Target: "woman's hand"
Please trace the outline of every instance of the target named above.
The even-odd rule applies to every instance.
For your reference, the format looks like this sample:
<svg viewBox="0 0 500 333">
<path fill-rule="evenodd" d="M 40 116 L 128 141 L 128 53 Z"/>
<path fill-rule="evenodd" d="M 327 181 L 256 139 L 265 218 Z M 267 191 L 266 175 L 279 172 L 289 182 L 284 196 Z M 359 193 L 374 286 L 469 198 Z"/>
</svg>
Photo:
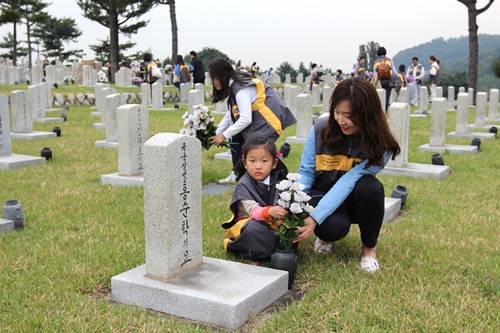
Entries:
<svg viewBox="0 0 500 333">
<path fill-rule="evenodd" d="M 294 243 L 302 241 L 308 238 L 314 231 L 317 225 L 317 223 L 314 219 L 309 216 L 304 220 L 305 224 L 303 227 L 301 227 L 297 228 L 297 237 L 294 241 Z"/>
<path fill-rule="evenodd" d="M 268 212 L 271 217 L 278 220 L 283 219 L 287 214 L 287 213 L 286 209 L 280 206 L 274 206 L 269 208 Z"/>
<path fill-rule="evenodd" d="M 219 135 L 214 136 L 210 138 L 211 142 L 216 145 L 221 145 L 226 139 L 224 135 L 223 134 L 219 134 Z"/>
</svg>

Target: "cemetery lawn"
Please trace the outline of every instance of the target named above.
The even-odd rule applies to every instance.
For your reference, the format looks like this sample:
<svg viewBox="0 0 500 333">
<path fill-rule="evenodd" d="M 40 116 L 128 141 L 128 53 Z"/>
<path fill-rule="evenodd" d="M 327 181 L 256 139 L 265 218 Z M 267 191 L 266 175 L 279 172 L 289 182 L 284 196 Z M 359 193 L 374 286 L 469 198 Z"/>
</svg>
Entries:
<svg viewBox="0 0 500 333">
<path fill-rule="evenodd" d="M 90 93 L 94 94 L 94 87 L 90 87 L 81 85 L 66 85 L 62 84 L 57 88 L 52 88 L 52 94 L 56 94 L 59 93 L 63 94 L 74 93 Z M 0 85 L 0 94 L 10 94 L 10 92 L 17 90 L 27 90 L 29 85 L 23 84 L 18 85 Z M 110 85 L 120 93 L 128 92 L 133 93 L 140 93 L 140 87 L 134 86 L 127 87 L 123 87 L 112 85 Z M 175 86 L 169 85 L 171 86 L 165 86 L 164 89 L 165 92 L 173 92 L 178 90 Z M 208 88 L 204 89 L 207 90 Z"/>
<path fill-rule="evenodd" d="M 254 318 L 244 327 L 245 331 L 278 332 L 500 332 L 499 294 L 500 290 L 499 230 L 500 214 L 500 140 L 484 141 L 479 155 L 444 155 L 445 162 L 452 168 L 450 177 L 443 181 L 381 176 L 387 196 L 397 183 L 409 187 L 410 196 L 402 215 L 392 223 L 383 226 L 377 249 L 382 270 L 372 275 L 363 273 L 357 266 L 360 248 L 358 227 L 353 226 L 350 235 L 336 244 L 333 255 L 315 255 L 312 250 L 313 236 L 299 247 L 300 265 L 295 287 L 304 293 L 301 299 Z M 38 155 L 42 147 L 52 147 L 55 160 L 42 166 L 0 172 L 0 202 L 14 198 L 21 200 L 27 221 L 24 230 L 0 236 L 0 332 L 199 332 L 216 329 L 153 312 L 113 303 L 109 299 L 110 278 L 144 262 L 143 193 L 141 188 L 116 188 L 100 185 L 100 175 L 117 171 L 117 150 L 95 149 L 94 141 L 104 138 L 104 131 L 93 129 L 90 108 L 74 107 L 69 113 L 69 121 L 59 125 L 62 129 L 62 138 L 31 142 L 13 141 L 14 153 Z M 236 260 L 223 252 L 220 223 L 228 217 L 229 193 L 203 198 L 204 253 L 208 256 Z M 411 118 L 410 162 L 429 163 L 431 154 L 418 152 L 418 146 L 428 142 L 430 119 Z M 213 149 L 203 155 L 203 181 L 208 184 L 226 176 L 230 170 L 229 161 L 213 161 L 213 155 L 224 149 Z M 150 133 L 179 132 L 182 111 L 170 113 L 150 112 Z M 295 171 L 299 164 L 301 148 L 293 145 L 291 156 L 286 161 L 290 170 Z M 50 130 L 57 124 L 35 124 L 35 130 Z M 455 116 L 448 112 L 447 129 L 454 129 Z M 448 143 L 469 143 L 449 139 Z M 286 132 L 291 136 L 296 129 L 290 128 Z"/>
</svg>

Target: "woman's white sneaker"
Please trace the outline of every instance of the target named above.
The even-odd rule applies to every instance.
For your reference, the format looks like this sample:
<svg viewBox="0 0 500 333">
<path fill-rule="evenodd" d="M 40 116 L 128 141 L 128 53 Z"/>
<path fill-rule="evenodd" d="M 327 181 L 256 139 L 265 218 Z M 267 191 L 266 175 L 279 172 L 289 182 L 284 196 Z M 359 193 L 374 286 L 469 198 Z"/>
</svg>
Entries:
<svg viewBox="0 0 500 333">
<path fill-rule="evenodd" d="M 329 254 L 333 252 L 333 243 L 324 241 L 318 238 L 317 237 L 314 243 L 314 251 L 319 254 Z"/>
<path fill-rule="evenodd" d="M 360 261 L 360 265 L 361 269 L 369 273 L 372 273 L 377 271 L 380 267 L 378 262 L 376 258 L 369 256 L 361 256 Z"/>
<path fill-rule="evenodd" d="M 217 182 L 220 184 L 235 184 L 236 182 L 236 176 L 234 172 L 235 171 L 231 171 L 231 172 L 228 177 L 224 178 L 225 179 L 221 179 Z"/>
</svg>

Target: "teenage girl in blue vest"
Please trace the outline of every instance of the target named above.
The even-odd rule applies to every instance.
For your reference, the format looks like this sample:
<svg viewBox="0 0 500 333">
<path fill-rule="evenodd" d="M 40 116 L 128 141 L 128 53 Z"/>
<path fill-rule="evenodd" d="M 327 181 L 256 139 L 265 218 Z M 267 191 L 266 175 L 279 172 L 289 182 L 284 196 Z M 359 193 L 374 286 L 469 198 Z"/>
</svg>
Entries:
<svg viewBox="0 0 500 333">
<path fill-rule="evenodd" d="M 294 116 L 275 90 L 267 86 L 260 80 L 252 77 L 248 74 L 235 71 L 230 63 L 223 59 L 216 59 L 209 66 L 209 71 L 213 84 L 213 103 L 219 102 L 227 99 L 228 111 L 219 125 L 215 136 L 211 138 L 213 144 L 220 145 L 226 140 L 230 140 L 233 170 L 241 159 L 241 147 L 248 138 L 258 136 L 275 142 L 287 127 L 296 122 Z M 234 171 L 227 178 L 220 181 L 220 183 L 234 183 L 236 179 Z"/>
<path fill-rule="evenodd" d="M 314 250 L 318 253 L 330 253 L 333 249 L 333 242 L 339 240 L 347 235 L 352 223 L 358 224 L 361 235 L 361 250 L 360 267 L 369 273 L 378 270 L 379 266 L 376 256 L 376 246 L 384 215 L 384 187 L 375 176 L 385 165 L 390 157 L 394 158 L 400 151 L 399 145 L 391 133 L 375 89 L 368 81 L 357 79 L 347 79 L 337 85 L 331 98 L 329 116 L 320 118 L 309 132 L 304 148 L 299 172 L 302 182 L 312 197 L 311 204 L 316 208 L 305 221 L 305 226 L 298 229 L 298 241 L 304 240 L 314 233 L 317 238 L 314 244 Z"/>
</svg>

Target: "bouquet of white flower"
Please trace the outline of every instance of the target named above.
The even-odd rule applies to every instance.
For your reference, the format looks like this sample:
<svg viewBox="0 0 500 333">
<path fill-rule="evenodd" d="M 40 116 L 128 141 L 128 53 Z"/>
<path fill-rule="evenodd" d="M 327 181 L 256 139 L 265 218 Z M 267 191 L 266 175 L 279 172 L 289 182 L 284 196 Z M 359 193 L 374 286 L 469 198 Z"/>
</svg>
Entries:
<svg viewBox="0 0 500 333">
<path fill-rule="evenodd" d="M 184 125 L 179 134 L 196 137 L 200 140 L 203 147 L 207 150 L 211 147 L 212 143 L 209 139 L 210 137 L 215 136 L 216 131 L 216 127 L 211 113 L 207 107 L 203 105 L 195 105 L 192 112 L 185 112 L 182 117 L 184 120 Z"/>
<path fill-rule="evenodd" d="M 288 210 L 289 213 L 285 219 L 284 223 L 277 229 L 277 234 L 279 238 L 279 243 L 278 247 L 282 250 L 291 250 L 293 246 L 293 241 L 296 237 L 295 230 L 304 225 L 304 219 L 307 218 L 314 208 L 307 202 L 312 198 L 303 191 L 305 186 L 299 182 L 300 174 L 289 173 L 286 179 L 277 184 L 276 188 L 279 192 L 279 196 L 278 205 Z"/>
</svg>

